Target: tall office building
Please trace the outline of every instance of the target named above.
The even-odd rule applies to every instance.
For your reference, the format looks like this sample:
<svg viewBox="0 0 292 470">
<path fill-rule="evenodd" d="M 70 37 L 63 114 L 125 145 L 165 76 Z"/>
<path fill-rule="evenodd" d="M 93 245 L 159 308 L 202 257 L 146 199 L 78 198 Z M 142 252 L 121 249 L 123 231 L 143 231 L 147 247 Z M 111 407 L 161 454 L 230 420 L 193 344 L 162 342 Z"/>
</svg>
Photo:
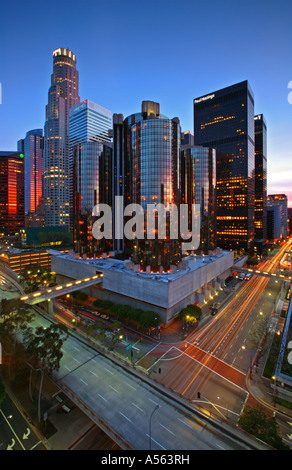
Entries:
<svg viewBox="0 0 292 470">
<path fill-rule="evenodd" d="M 13 234 L 22 228 L 24 228 L 25 223 L 24 212 L 24 153 L 8 152 L 0 152 L 0 228 L 9 234 Z"/>
<path fill-rule="evenodd" d="M 123 115 L 114 115 L 114 162 L 113 179 L 114 195 L 124 195 L 124 206 L 134 203 L 141 205 L 146 214 L 148 204 L 178 204 L 180 200 L 180 148 L 181 130 L 178 118 L 170 119 L 160 113 L 160 104 L 152 101 L 142 101 L 141 112 L 128 116 L 122 123 Z M 156 235 L 154 239 L 136 240 L 134 244 L 135 249 L 133 257 L 135 262 L 145 265 L 166 266 L 177 262 L 180 257 L 180 251 L 178 245 L 178 240 L 159 240 Z M 125 247 L 131 249 L 133 242 L 124 239 Z M 115 215 L 118 208 L 114 207 Z"/>
<path fill-rule="evenodd" d="M 199 146 L 192 146 L 184 145 L 181 155 L 181 176 L 182 180 L 181 187 L 181 191 L 182 203 L 190 205 L 189 214 L 191 214 L 191 208 L 192 204 L 200 204 L 200 222 L 201 226 L 200 235 L 200 243 L 199 250 L 206 252 L 216 249 L 217 245 L 216 236 L 216 149 Z M 191 222 L 189 217 L 189 224 Z"/>
<path fill-rule="evenodd" d="M 288 214 L 288 199 L 286 195 L 284 194 L 276 194 L 272 195 L 268 195 L 267 200 L 267 208 L 270 209 L 274 207 L 279 207 L 280 215 L 280 237 L 278 238 L 283 238 L 287 237 Z"/>
<path fill-rule="evenodd" d="M 92 225 L 94 221 L 92 210 L 96 204 L 101 203 L 112 205 L 112 152 L 110 131 L 112 127 L 111 111 L 89 100 L 85 100 L 80 104 L 70 109 L 69 130 L 70 204 L 70 224 L 74 239 L 75 250 L 81 253 L 92 253 L 102 249 L 112 249 L 112 245 L 104 240 L 100 244 L 92 237 Z"/>
<path fill-rule="evenodd" d="M 81 143 L 98 142 L 110 143 L 112 139 L 111 140 L 110 132 L 112 128 L 112 116 L 111 111 L 89 100 L 84 100 L 82 103 L 70 109 L 69 118 L 69 188 L 70 210 L 70 227 L 72 232 L 74 224 L 73 207 L 74 201 L 73 178 L 74 150 L 75 146 Z M 92 145 L 91 155 L 92 157 L 97 159 L 100 152 L 100 146 Z M 96 156 L 94 157 L 94 149 L 98 150 Z M 92 175 L 93 178 L 97 176 Z M 88 144 L 87 149 L 90 147 Z"/>
<path fill-rule="evenodd" d="M 217 209 L 217 243 L 220 248 L 227 249 L 243 249 L 248 250 L 253 249 L 254 231 L 254 174 L 255 170 L 254 143 L 254 101 L 253 94 L 248 82 L 245 81 L 194 99 L 194 144 L 216 149 Z"/>
<path fill-rule="evenodd" d="M 255 242 L 262 244 L 266 241 L 267 235 L 267 126 L 263 115 L 261 114 L 254 117 L 255 131 Z"/>
<path fill-rule="evenodd" d="M 35 129 L 26 133 L 26 137 L 18 141 L 18 152 L 24 153 L 24 175 L 25 197 L 25 205 L 26 225 L 43 225 L 43 219 L 40 212 L 43 202 L 43 178 L 44 168 L 43 145 L 43 129 Z"/>
<path fill-rule="evenodd" d="M 79 76 L 76 66 L 76 56 L 68 49 L 60 48 L 53 51 L 53 73 L 51 77 L 51 86 L 48 93 L 48 104 L 46 107 L 46 119 L 44 131 L 44 194 L 45 226 L 55 226 L 64 225 L 69 227 L 69 114 L 70 108 L 80 103 L 79 92 Z"/>
<path fill-rule="evenodd" d="M 95 254 L 100 251 L 108 251 L 113 249 L 112 241 L 104 239 L 97 241 L 92 234 L 92 227 L 95 219 L 92 212 L 95 205 L 102 203 L 112 207 L 112 149 L 110 144 L 99 142 L 84 142 L 74 146 L 73 153 L 73 172 L 72 176 L 73 190 L 73 222 L 72 226 L 73 230 L 74 246 L 74 250 L 82 254 L 87 253 Z"/>
</svg>

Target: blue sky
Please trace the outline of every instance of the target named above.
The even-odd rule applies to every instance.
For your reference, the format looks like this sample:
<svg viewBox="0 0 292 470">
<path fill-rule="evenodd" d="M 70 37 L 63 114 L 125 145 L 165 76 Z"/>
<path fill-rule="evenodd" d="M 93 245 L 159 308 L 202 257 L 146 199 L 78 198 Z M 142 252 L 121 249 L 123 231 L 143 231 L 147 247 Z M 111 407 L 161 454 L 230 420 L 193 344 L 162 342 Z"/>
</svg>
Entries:
<svg viewBox="0 0 292 470">
<path fill-rule="evenodd" d="M 264 113 L 268 128 L 268 193 L 282 192 L 288 194 L 292 205 L 292 105 L 288 101 L 288 84 L 292 79 L 291 45 L 292 41 L 292 1 L 250 0 L 195 1 L 151 0 L 143 1 L 121 0 L 59 0 L 27 1 L 11 0 L 1 7 L 0 48 L 0 81 L 2 85 L 2 103 L 0 107 L 0 150 L 15 150 L 18 138 L 23 138 L 28 130 L 45 126 L 45 108 L 52 70 L 52 51 L 59 47 L 68 47 L 76 54 L 80 80 L 80 100 L 90 99 L 116 113 L 122 113 L 125 117 L 140 110 L 142 100 L 154 100 L 160 103 L 161 112 L 169 117 L 180 117 L 182 130 L 193 130 L 193 98 L 247 79 L 252 87 L 255 97 L 255 114 Z"/>
</svg>

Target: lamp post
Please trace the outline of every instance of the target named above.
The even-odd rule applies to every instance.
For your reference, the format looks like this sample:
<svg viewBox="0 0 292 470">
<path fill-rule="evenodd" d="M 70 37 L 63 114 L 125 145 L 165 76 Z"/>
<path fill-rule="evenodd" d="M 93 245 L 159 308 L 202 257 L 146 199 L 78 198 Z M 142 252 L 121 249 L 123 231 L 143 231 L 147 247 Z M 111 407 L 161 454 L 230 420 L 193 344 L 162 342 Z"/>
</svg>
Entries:
<svg viewBox="0 0 292 470">
<path fill-rule="evenodd" d="M 0 425 L 5 421 L 9 419 L 13 419 L 11 418 L 14 416 L 11 415 L 7 416 L 7 418 L 3 417 L 5 418 L 1 420 Z"/>
<path fill-rule="evenodd" d="M 226 410 L 226 420 L 228 420 L 228 406 L 226 400 L 221 397 L 222 396 L 217 395 L 217 399 L 220 399 L 224 401 L 225 402 Z"/>
<path fill-rule="evenodd" d="M 160 406 L 157 404 L 151 414 L 149 420 L 149 450 L 151 450 L 151 420 L 154 413 Z"/>
</svg>

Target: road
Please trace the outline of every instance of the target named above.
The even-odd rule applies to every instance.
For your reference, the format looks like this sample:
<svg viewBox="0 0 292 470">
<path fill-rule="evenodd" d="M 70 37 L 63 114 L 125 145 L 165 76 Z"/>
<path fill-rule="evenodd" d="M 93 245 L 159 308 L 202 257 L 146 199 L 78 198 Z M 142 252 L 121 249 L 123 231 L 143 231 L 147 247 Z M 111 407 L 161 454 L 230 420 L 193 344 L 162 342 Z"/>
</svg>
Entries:
<svg viewBox="0 0 292 470">
<path fill-rule="evenodd" d="M 104 357 L 71 336 L 64 345 L 64 352 L 57 378 L 80 402 L 103 421 L 111 426 L 114 432 L 121 436 L 132 448 L 165 450 L 182 449 L 237 449 L 242 448 L 241 444 L 236 443 L 226 435 L 219 433 L 206 422 L 187 413 L 149 385 L 115 365 L 112 361 Z M 157 344 L 152 347 L 157 365 L 157 351 L 161 352 L 160 359 L 163 371 L 159 378 L 166 386 L 185 398 L 220 417 L 237 420 L 248 397 L 248 392 L 245 385 L 245 377 L 249 362 L 246 358 L 240 360 L 240 364 L 235 364 L 235 358 L 231 359 L 231 350 L 234 345 L 242 349 L 247 332 L 246 328 L 252 315 L 268 284 L 275 282 L 254 275 L 251 280 L 245 283 L 229 304 L 221 310 L 218 315 L 183 342 L 175 345 L 161 345 Z M 265 269 L 276 270 L 279 253 L 274 259 L 263 264 Z M 150 441 L 149 418 L 156 405 L 160 405 L 152 419 L 152 432 Z M 36 324 L 46 325 L 47 321 L 37 315 Z"/>
<path fill-rule="evenodd" d="M 226 449 L 231 450 L 249 449 L 254 447 L 250 444 L 243 444 L 236 438 L 231 438 L 229 432 L 219 430 L 206 420 L 200 418 L 160 391 L 155 389 L 152 383 L 147 383 L 138 376 L 128 372 L 124 369 L 99 353 L 86 344 L 70 336 L 63 345 L 63 354 L 60 370 L 55 373 L 55 379 L 58 383 L 76 404 L 89 413 L 91 419 L 98 424 L 102 423 L 110 427 L 113 433 L 119 436 L 131 449 L 145 450 L 149 449 L 156 450 L 205 450 Z M 36 314 L 32 327 L 42 326 L 46 328 L 50 321 Z M 149 427 L 151 412 L 159 405 L 151 420 L 151 440 Z"/>
<path fill-rule="evenodd" d="M 273 318 L 271 317 L 280 288 L 280 283 L 276 280 L 253 275 L 249 281 L 241 281 L 241 286 L 228 303 L 220 309 L 219 313 L 189 336 L 182 344 L 172 345 L 168 350 L 163 352 L 158 361 L 159 349 L 155 349 L 155 363 L 151 362 L 150 354 L 139 363 L 150 368 L 160 369 L 161 373 L 154 376 L 167 387 L 211 413 L 223 419 L 236 423 L 246 404 L 257 404 L 247 389 L 246 379 L 258 350 L 259 344 L 252 350 L 249 341 L 263 316 L 273 325 Z M 281 248 L 272 258 L 262 262 L 259 268 L 272 273 L 276 271 L 285 250 L 291 247 L 291 241 Z"/>
<path fill-rule="evenodd" d="M 47 450 L 46 446 L 39 436 L 37 434 L 32 425 L 20 411 L 7 393 L 0 410 L 0 450 Z"/>
</svg>

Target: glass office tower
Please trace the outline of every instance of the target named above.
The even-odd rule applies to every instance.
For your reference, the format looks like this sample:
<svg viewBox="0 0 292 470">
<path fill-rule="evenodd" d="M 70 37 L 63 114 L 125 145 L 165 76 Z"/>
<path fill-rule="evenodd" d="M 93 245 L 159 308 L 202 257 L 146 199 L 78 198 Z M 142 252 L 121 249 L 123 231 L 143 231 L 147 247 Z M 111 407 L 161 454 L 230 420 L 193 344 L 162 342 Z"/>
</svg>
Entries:
<svg viewBox="0 0 292 470">
<path fill-rule="evenodd" d="M 112 249 L 112 241 L 107 240 L 97 241 L 92 234 L 92 228 L 94 221 L 92 214 L 93 207 L 97 204 L 102 203 L 106 204 L 112 207 L 112 149 L 110 144 L 106 144 L 102 142 L 83 142 L 74 146 L 73 155 L 73 173 L 72 177 L 73 187 L 73 225 L 74 247 L 75 251 L 82 253 L 94 254 L 100 251 L 107 251 Z"/>
<path fill-rule="evenodd" d="M 248 82 L 245 81 L 198 98 L 194 99 L 194 139 L 195 145 L 200 145 L 216 149 L 216 153 L 217 229 L 217 245 L 223 249 L 239 249 L 252 250 L 254 237 L 254 180 L 255 176 L 254 135 L 254 101 L 253 94 Z"/>
<path fill-rule="evenodd" d="M 263 244 L 267 238 L 267 128 L 265 120 L 262 114 L 260 114 L 254 117 L 255 131 L 255 238 L 257 242 Z"/>
<path fill-rule="evenodd" d="M 69 227 L 69 109 L 80 103 L 79 92 L 79 76 L 76 67 L 76 57 L 69 49 L 60 48 L 53 51 L 53 73 L 51 77 L 51 86 L 48 93 L 48 104 L 46 107 L 46 119 L 44 131 L 44 195 L 45 225 L 52 226 L 65 225 Z"/>
<path fill-rule="evenodd" d="M 192 204 L 200 204 L 200 220 L 201 224 L 200 237 L 200 243 L 199 250 L 206 253 L 210 250 L 214 250 L 217 246 L 216 235 L 216 149 L 199 146 L 184 146 L 181 158 L 181 179 L 182 177 L 181 189 L 182 203 L 190 205 L 189 214 L 190 214 Z"/>
<path fill-rule="evenodd" d="M 70 227 L 72 232 L 74 228 L 75 217 L 73 213 L 73 202 L 74 198 L 73 179 L 74 150 L 76 145 L 83 143 L 98 142 L 111 143 L 110 131 L 112 128 L 112 115 L 111 111 L 89 100 L 84 100 L 82 103 L 70 109 L 69 118 L 69 189 L 70 211 Z M 84 158 L 88 163 L 90 167 L 98 162 L 100 153 L 100 146 L 96 145 L 81 146 L 81 157 L 84 148 Z M 95 181 L 98 175 L 87 171 L 89 179 L 88 183 L 89 187 L 98 188 Z M 87 205 L 88 210 L 92 211 L 93 205 Z M 86 186 L 83 183 L 83 192 Z"/>
<path fill-rule="evenodd" d="M 268 195 L 267 198 L 267 208 L 270 209 L 277 207 L 279 208 L 280 216 L 280 237 L 283 238 L 287 237 L 288 215 L 288 199 L 286 195 L 284 194 L 274 194 L 272 195 Z"/>
<path fill-rule="evenodd" d="M 114 142 L 113 181 L 114 195 L 124 195 L 124 206 L 134 203 L 141 205 L 144 211 L 146 220 L 147 204 L 180 204 L 180 146 L 181 130 L 178 118 L 169 119 L 160 113 L 160 104 L 152 101 L 142 101 L 141 112 L 129 116 L 123 120 L 123 115 L 114 115 Z M 180 258 L 180 250 L 178 240 L 158 240 L 157 236 L 152 240 L 147 240 L 145 235 L 145 239 L 133 242 L 125 239 L 120 240 L 120 246 L 132 252 L 134 262 L 147 266 L 166 266 L 177 263 Z"/>
<path fill-rule="evenodd" d="M 43 140 L 43 129 L 35 129 L 26 133 L 26 137 L 18 141 L 18 152 L 24 153 L 24 167 L 25 203 L 26 226 L 28 225 L 33 226 L 34 224 L 43 225 L 44 221 L 41 212 L 40 214 L 43 203 L 43 175 L 44 171 Z"/>
<path fill-rule="evenodd" d="M 22 228 L 24 228 L 25 223 L 24 208 L 24 156 L 22 153 L 8 152 L 0 152 L 0 185 L 1 189 L 0 194 L 0 227 L 6 234 L 14 234 Z"/>
</svg>

